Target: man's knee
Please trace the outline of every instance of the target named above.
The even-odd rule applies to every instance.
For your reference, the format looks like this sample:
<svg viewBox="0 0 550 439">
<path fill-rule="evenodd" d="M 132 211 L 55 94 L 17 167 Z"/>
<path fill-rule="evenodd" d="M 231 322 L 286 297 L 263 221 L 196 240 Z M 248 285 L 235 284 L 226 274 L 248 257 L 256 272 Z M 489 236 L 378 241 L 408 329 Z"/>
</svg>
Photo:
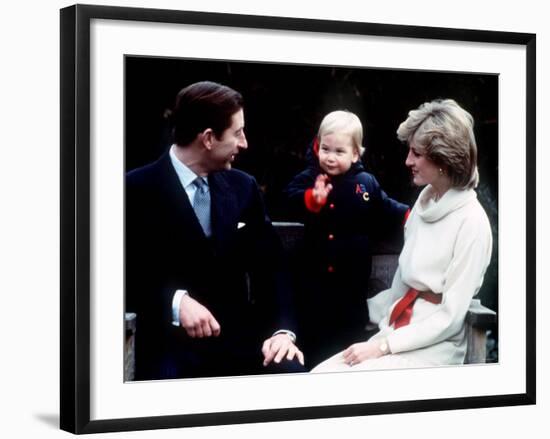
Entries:
<svg viewBox="0 0 550 439">
<path fill-rule="evenodd" d="M 296 359 L 290 361 L 285 359 L 280 362 L 281 363 L 276 363 L 273 361 L 265 367 L 265 373 L 274 373 L 272 374 L 281 373 L 298 373 L 307 372 L 307 370 L 302 364 L 301 366 L 300 362 Z"/>
</svg>

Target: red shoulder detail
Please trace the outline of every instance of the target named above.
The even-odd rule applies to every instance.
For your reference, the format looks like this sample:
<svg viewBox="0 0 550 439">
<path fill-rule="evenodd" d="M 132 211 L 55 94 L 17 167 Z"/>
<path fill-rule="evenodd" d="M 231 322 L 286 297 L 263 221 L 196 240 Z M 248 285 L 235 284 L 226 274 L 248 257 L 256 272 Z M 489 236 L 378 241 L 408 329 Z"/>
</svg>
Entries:
<svg viewBox="0 0 550 439">
<path fill-rule="evenodd" d="M 410 207 L 405 213 L 403 223 L 403 225 L 405 225 L 410 215 L 411 211 Z"/>
</svg>

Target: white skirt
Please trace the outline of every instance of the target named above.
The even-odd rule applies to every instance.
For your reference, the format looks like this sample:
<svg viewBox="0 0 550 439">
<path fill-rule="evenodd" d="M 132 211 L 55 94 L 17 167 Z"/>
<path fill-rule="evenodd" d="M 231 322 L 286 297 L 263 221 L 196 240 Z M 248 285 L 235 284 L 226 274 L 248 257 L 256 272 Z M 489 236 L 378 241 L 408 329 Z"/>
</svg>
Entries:
<svg viewBox="0 0 550 439">
<path fill-rule="evenodd" d="M 408 353 L 387 355 L 374 359 L 366 360 L 360 363 L 355 364 L 351 366 L 344 361 L 343 352 L 340 352 L 324 361 L 310 371 L 313 373 L 336 372 L 370 370 L 377 370 L 398 369 L 437 366 L 436 364 L 425 361 L 410 355 L 405 355 Z"/>
<path fill-rule="evenodd" d="M 344 361 L 343 351 L 336 354 L 321 363 L 311 370 L 312 373 L 334 372 L 356 370 L 377 370 L 398 369 L 431 367 L 463 364 L 466 351 L 466 345 L 465 340 L 462 342 L 457 342 L 464 339 L 463 330 L 458 336 L 456 340 L 446 340 L 442 342 L 416 350 L 387 355 L 374 359 L 369 359 L 351 366 Z M 371 338 L 372 341 L 383 336 L 388 332 L 382 331 Z"/>
</svg>

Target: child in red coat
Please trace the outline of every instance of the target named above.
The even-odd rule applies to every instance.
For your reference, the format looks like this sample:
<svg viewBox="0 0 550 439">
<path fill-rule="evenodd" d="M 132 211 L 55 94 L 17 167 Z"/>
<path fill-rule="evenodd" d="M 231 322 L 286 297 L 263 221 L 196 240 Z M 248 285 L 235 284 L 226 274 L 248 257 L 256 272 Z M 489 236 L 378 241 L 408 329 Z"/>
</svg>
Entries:
<svg viewBox="0 0 550 439">
<path fill-rule="evenodd" d="M 319 161 L 293 178 L 285 191 L 292 210 L 297 218 L 305 224 L 303 252 L 300 256 L 300 266 L 299 287 L 297 293 L 300 298 L 301 342 L 308 366 L 312 367 L 322 360 L 355 342 L 365 340 L 365 327 L 368 321 L 366 293 L 371 270 L 371 237 L 380 233 L 380 225 L 392 223 L 399 227 L 403 222 L 409 207 L 388 197 L 373 176 L 365 171 L 360 159 L 364 149 L 362 145 L 363 133 L 361 122 L 355 114 L 347 111 L 334 111 L 324 117 L 313 147 Z"/>
</svg>

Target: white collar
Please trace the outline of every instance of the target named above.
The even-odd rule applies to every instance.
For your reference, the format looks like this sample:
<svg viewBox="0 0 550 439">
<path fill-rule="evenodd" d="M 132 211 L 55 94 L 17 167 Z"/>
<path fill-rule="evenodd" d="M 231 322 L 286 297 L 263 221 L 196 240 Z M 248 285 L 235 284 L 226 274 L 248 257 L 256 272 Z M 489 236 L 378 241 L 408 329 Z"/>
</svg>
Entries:
<svg viewBox="0 0 550 439">
<path fill-rule="evenodd" d="M 458 209 L 478 197 L 473 189 L 466 189 L 464 190 L 452 188 L 446 191 L 444 195 L 436 203 L 434 200 L 435 192 L 432 186 L 428 184 L 422 191 L 418 199 L 417 205 L 416 205 L 419 216 L 426 222 L 434 222 L 439 220 L 451 212 Z"/>
<path fill-rule="evenodd" d="M 174 143 L 170 148 L 169 153 L 170 159 L 182 186 L 185 189 L 192 184 L 194 180 L 198 177 L 192 170 L 177 158 L 175 151 L 176 146 Z M 202 177 L 205 182 L 208 183 L 207 178 Z"/>
</svg>

